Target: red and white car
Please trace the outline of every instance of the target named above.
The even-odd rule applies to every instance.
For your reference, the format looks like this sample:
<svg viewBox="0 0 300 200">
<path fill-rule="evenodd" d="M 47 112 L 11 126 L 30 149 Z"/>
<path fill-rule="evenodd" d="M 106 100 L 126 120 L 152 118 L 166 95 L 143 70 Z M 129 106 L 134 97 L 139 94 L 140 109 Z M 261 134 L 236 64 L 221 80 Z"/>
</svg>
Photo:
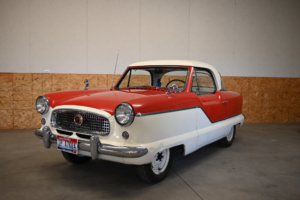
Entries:
<svg viewBox="0 0 300 200">
<path fill-rule="evenodd" d="M 171 167 L 173 156 L 174 147 L 181 147 L 185 156 L 206 145 L 219 140 L 220 146 L 229 147 L 233 143 L 237 125 L 241 126 L 245 120 L 242 114 L 242 97 L 239 93 L 227 91 L 223 83 L 219 72 L 209 64 L 194 61 L 174 60 L 161 60 L 135 63 L 129 66 L 115 86 L 110 89 L 89 89 L 51 93 L 38 97 L 36 101 L 37 111 L 43 115 L 42 127 L 34 133 L 41 140 L 46 148 L 55 147 L 62 151 L 63 156 L 70 162 L 75 164 L 84 163 L 91 159 L 100 159 L 127 164 L 137 165 L 137 171 L 142 180 L 153 183 L 163 180 L 167 175 Z"/>
</svg>

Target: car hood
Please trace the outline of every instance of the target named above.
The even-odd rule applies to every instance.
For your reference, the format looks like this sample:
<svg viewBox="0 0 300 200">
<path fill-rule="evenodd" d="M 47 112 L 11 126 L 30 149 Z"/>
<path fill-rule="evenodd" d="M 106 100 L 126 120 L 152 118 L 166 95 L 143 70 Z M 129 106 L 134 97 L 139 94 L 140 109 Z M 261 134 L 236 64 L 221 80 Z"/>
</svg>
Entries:
<svg viewBox="0 0 300 200">
<path fill-rule="evenodd" d="M 165 93 L 165 91 L 159 91 L 137 90 L 127 90 L 119 91 L 113 90 L 115 91 L 107 91 L 98 93 L 86 94 L 79 96 L 60 101 L 59 101 L 52 105 L 53 109 L 54 108 L 58 106 L 69 105 L 84 106 L 102 110 L 107 112 L 112 115 L 114 114 L 114 111 L 117 105 L 123 102 L 126 102 L 130 100 L 142 97 L 157 95 L 161 95 Z"/>
</svg>

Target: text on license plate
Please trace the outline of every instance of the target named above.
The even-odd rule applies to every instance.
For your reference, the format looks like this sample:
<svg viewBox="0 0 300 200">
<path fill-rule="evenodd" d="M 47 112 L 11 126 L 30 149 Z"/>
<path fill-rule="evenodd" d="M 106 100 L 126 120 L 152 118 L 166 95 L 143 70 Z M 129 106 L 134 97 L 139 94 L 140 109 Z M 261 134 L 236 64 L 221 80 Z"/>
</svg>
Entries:
<svg viewBox="0 0 300 200">
<path fill-rule="evenodd" d="M 69 153 L 78 154 L 78 141 L 77 139 L 61 136 L 57 136 L 57 146 L 58 150 L 64 151 Z"/>
</svg>

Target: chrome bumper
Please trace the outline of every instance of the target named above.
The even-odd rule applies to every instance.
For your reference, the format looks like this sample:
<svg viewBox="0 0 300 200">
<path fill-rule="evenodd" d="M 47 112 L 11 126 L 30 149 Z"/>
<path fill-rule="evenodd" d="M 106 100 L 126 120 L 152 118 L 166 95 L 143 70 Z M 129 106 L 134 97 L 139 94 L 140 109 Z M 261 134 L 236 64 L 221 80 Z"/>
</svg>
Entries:
<svg viewBox="0 0 300 200">
<path fill-rule="evenodd" d="M 143 147 L 132 147 L 114 146 L 110 145 L 102 144 L 97 136 L 91 136 L 90 141 L 78 140 L 78 150 L 81 150 L 90 152 L 91 154 L 92 159 L 97 159 L 99 154 L 111 155 L 112 156 L 131 158 L 135 158 L 140 157 L 148 153 L 148 152 L 147 148 Z M 37 129 L 35 133 L 35 134 L 39 139 L 43 140 L 44 145 L 46 148 L 50 148 L 52 143 L 53 144 L 57 144 L 57 136 L 53 134 L 52 133 L 49 127 L 45 126 L 43 130 Z"/>
</svg>

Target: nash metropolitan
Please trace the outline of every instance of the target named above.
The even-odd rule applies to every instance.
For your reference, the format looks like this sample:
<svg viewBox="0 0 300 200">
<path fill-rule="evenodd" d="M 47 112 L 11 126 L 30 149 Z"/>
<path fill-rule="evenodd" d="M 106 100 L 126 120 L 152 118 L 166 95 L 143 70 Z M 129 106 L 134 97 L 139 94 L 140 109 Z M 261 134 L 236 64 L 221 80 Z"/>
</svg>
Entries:
<svg viewBox="0 0 300 200">
<path fill-rule="evenodd" d="M 110 89 L 87 89 L 88 82 L 83 90 L 57 92 L 38 97 L 36 101 L 36 109 L 43 116 L 41 129 L 36 130 L 35 134 L 42 142 L 46 148 L 54 147 L 61 151 L 66 160 L 75 164 L 85 163 L 92 159 L 100 159 L 127 164 L 136 165 L 138 174 L 142 180 L 151 183 L 162 181 L 167 175 L 171 168 L 174 148 L 181 148 L 185 156 L 204 146 L 216 141 L 223 147 L 230 147 L 234 140 L 237 126 L 241 126 L 245 119 L 242 113 L 242 97 L 239 93 L 227 91 L 219 73 L 215 68 L 208 64 L 195 61 L 173 60 L 164 60 L 160 61 L 150 61 L 134 63 L 127 68 L 118 82 Z"/>
</svg>

